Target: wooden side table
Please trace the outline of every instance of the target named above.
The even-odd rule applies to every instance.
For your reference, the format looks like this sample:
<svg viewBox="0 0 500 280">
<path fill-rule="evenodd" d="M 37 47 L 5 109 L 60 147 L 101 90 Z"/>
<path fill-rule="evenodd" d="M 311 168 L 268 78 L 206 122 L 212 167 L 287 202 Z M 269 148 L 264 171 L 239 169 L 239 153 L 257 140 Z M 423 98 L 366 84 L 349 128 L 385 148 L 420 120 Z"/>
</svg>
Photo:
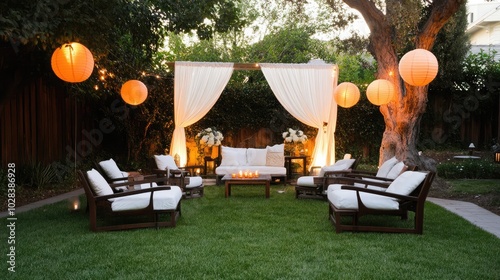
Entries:
<svg viewBox="0 0 500 280">
<path fill-rule="evenodd" d="M 297 156 L 285 156 L 285 165 L 287 176 L 287 180 L 290 180 L 293 172 L 292 167 L 292 161 L 295 160 L 302 160 L 302 176 L 307 175 L 307 168 L 306 170 L 307 158 L 309 156 L 304 155 L 301 155 Z"/>
</svg>

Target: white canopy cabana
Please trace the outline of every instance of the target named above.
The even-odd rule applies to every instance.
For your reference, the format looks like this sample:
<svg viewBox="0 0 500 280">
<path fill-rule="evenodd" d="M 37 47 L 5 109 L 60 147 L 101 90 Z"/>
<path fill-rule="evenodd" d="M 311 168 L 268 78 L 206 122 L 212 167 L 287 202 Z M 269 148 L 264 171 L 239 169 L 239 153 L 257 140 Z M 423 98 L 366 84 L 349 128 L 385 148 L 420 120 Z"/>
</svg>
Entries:
<svg viewBox="0 0 500 280">
<path fill-rule="evenodd" d="M 337 109 L 337 105 L 333 97 L 333 91 L 337 84 L 338 76 L 338 69 L 335 65 L 327 64 L 322 61 L 314 61 L 307 64 L 260 64 L 262 70 L 270 86 L 278 100 L 289 113 L 303 123 L 318 129 L 316 137 L 315 146 L 312 156 L 312 166 L 323 166 L 335 163 L 335 145 L 334 134 L 336 126 Z"/>
<path fill-rule="evenodd" d="M 335 163 L 335 145 L 334 136 L 337 113 L 337 105 L 333 97 L 333 93 L 338 81 L 338 69 L 336 65 L 315 61 L 305 64 L 260 64 L 261 68 L 271 88 L 279 101 L 287 111 L 300 121 L 310 126 L 318 128 L 318 132 L 316 136 L 315 148 L 312 155 L 312 166 L 323 166 Z M 187 159 L 185 132 L 184 128 L 196 122 L 208 113 L 219 97 L 230 78 L 233 70 L 234 63 L 175 62 L 174 105 L 174 116 L 175 126 L 170 151 L 171 155 L 179 154 L 181 165 L 185 166 Z M 259 69 L 253 63 L 251 67 L 242 67 L 239 69 Z"/>
<path fill-rule="evenodd" d="M 231 76 L 233 71 L 233 63 L 217 63 L 195 62 L 175 62 L 174 93 L 174 116 L 175 128 L 172 139 L 170 150 L 171 156 L 179 155 L 181 166 L 185 166 L 187 162 L 187 154 L 185 132 L 184 128 L 196 122 L 206 115 L 216 102 L 220 96 Z"/>
</svg>

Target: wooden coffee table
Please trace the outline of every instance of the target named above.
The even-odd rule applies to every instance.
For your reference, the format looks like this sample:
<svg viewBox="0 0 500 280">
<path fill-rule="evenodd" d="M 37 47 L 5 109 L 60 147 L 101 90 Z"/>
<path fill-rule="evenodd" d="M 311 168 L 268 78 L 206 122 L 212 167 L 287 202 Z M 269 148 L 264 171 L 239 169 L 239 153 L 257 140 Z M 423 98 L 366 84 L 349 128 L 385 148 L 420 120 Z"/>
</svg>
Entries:
<svg viewBox="0 0 500 280">
<path fill-rule="evenodd" d="M 271 175 L 265 174 L 258 175 L 260 176 L 256 178 L 232 178 L 232 174 L 226 174 L 222 179 L 225 183 L 225 196 L 226 198 L 230 196 L 231 196 L 231 186 L 232 184 L 241 185 L 265 185 L 265 197 L 269 199 L 270 193 L 270 187 Z"/>
</svg>

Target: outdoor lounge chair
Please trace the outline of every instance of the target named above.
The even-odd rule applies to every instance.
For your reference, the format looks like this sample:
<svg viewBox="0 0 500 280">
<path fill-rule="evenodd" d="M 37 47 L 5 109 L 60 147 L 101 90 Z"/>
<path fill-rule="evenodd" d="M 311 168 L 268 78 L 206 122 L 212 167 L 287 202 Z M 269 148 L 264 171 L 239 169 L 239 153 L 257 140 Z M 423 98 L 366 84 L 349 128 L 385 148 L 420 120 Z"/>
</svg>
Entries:
<svg viewBox="0 0 500 280">
<path fill-rule="evenodd" d="M 136 181 L 131 184 L 138 186 L 131 190 L 127 190 L 115 193 L 113 188 L 127 186 L 132 182 L 127 182 L 115 184 L 109 184 L 97 170 L 93 169 L 86 172 L 78 171 L 78 175 L 86 193 L 87 201 L 87 211 L 89 212 L 90 228 L 93 231 L 121 230 L 150 227 L 175 227 L 177 220 L 181 214 L 181 202 L 182 192 L 178 186 L 157 186 L 156 182 L 166 180 L 162 178 L 147 179 L 142 181 Z M 120 222 L 111 224 L 109 220 L 117 220 L 121 217 Z M 106 222 L 99 222 L 98 218 L 105 218 Z M 164 216 L 168 217 L 164 222 L 159 219 Z M 137 220 L 138 215 L 145 219 Z"/>
<path fill-rule="evenodd" d="M 154 155 L 154 167 L 153 172 L 158 176 L 163 176 L 169 179 L 168 180 L 169 184 L 174 185 L 178 185 L 182 189 L 183 195 L 186 198 L 202 197 L 204 194 L 204 188 L 203 181 L 201 176 L 190 176 L 189 172 L 186 171 L 179 168 L 175 162 L 173 157 L 169 155 Z"/>
<path fill-rule="evenodd" d="M 324 188 L 326 180 L 329 177 L 342 176 L 352 171 L 356 167 L 357 163 L 357 159 L 343 159 L 337 161 L 333 165 L 322 167 L 318 175 L 319 176 L 302 176 L 298 178 L 295 188 L 296 198 L 303 197 L 325 199 L 325 188 Z"/>
<path fill-rule="evenodd" d="M 98 162 L 95 166 L 96 170 L 105 178 L 108 183 L 120 183 L 128 181 L 128 177 L 134 177 L 140 175 L 140 172 L 136 171 L 128 171 L 128 172 L 120 170 L 116 162 L 111 158 L 111 159 Z"/>
<path fill-rule="evenodd" d="M 370 182 L 371 185 L 377 185 L 386 190 L 379 190 L 371 188 L 362 188 L 358 186 L 348 185 L 342 185 L 338 188 L 328 191 L 327 196 L 329 204 L 329 217 L 331 221 L 335 226 L 337 234 L 343 231 L 367 231 L 386 232 L 411 233 L 422 234 L 423 230 L 424 207 L 426 198 L 435 175 L 435 172 L 405 171 L 387 186 L 378 182 Z M 383 225 L 373 225 L 365 221 L 361 222 L 360 217 L 368 215 L 386 215 L 399 216 L 403 219 L 408 219 L 408 211 L 414 212 L 414 219 L 412 227 L 403 227 Z M 343 217 L 351 218 L 351 224 L 344 224 Z"/>
</svg>

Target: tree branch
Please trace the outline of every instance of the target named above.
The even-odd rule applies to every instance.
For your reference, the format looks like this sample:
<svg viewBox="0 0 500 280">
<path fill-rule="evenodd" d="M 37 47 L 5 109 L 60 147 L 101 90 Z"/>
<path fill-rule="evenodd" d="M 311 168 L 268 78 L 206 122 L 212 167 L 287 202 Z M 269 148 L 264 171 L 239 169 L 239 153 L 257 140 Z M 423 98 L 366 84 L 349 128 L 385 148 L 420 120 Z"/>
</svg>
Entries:
<svg viewBox="0 0 500 280">
<path fill-rule="evenodd" d="M 425 24 L 421 30 L 417 37 L 416 46 L 418 48 L 429 50 L 432 48 L 435 42 L 437 35 L 441 29 L 447 22 L 458 10 L 466 1 L 464 0 L 434 0 L 431 5 L 431 11 L 429 16 Z"/>
</svg>

